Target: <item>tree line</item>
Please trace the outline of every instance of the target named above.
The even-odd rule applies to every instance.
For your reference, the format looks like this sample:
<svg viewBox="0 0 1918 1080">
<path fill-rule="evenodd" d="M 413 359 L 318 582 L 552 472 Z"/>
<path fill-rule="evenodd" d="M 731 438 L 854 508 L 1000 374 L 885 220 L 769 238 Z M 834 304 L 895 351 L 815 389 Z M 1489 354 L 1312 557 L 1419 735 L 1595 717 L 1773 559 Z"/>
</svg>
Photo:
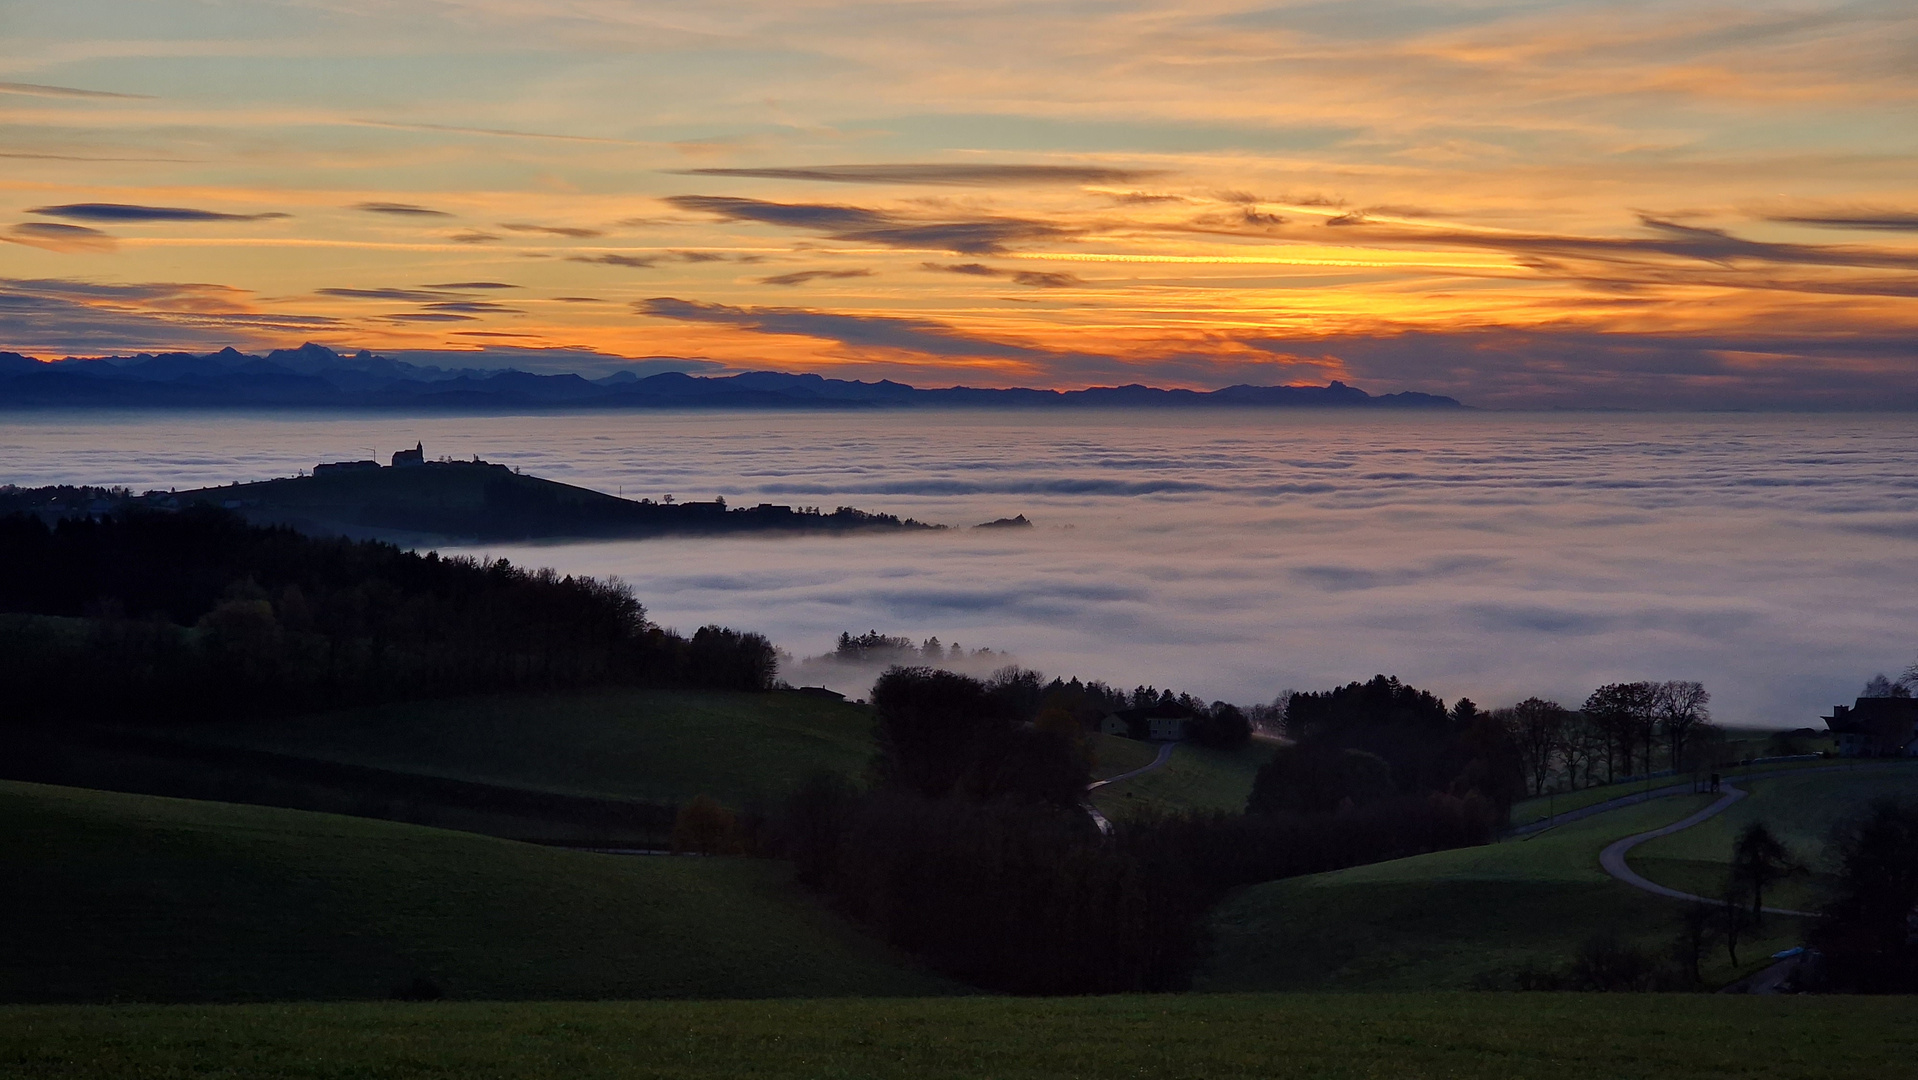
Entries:
<svg viewBox="0 0 1918 1080">
<path fill-rule="evenodd" d="M 639 600 L 622 583 L 401 549 L 381 542 L 314 538 L 285 528 L 253 526 L 222 510 L 197 506 L 178 513 L 141 512 L 47 522 L 24 514 L 0 519 L 0 629 L 0 673 L 19 718 L 172 720 L 255 715 L 491 691 L 571 689 L 612 684 L 754 690 L 772 686 L 777 656 L 765 637 L 716 626 L 701 627 L 690 639 L 652 624 Z"/>
<path fill-rule="evenodd" d="M 1711 723 L 1709 692 L 1697 681 L 1611 683 L 1594 689 L 1579 709 L 1568 708 L 1555 701 L 1533 697 L 1491 712 L 1491 719 L 1509 734 L 1523 775 L 1526 793 L 1538 797 L 1550 787 L 1573 789 L 1603 784 L 1653 771 L 1660 765 L 1679 772 L 1711 764 L 1714 750 L 1723 739 L 1723 731 Z"/>
</svg>

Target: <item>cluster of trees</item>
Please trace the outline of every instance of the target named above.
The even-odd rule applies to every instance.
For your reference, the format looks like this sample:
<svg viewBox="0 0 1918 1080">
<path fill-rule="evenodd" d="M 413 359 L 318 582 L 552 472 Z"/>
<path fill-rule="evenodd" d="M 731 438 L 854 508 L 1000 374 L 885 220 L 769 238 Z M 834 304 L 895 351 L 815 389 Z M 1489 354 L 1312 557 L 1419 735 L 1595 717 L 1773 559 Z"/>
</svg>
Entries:
<svg viewBox="0 0 1918 1080">
<path fill-rule="evenodd" d="M 1426 793 L 1315 813 L 1268 807 L 1255 814 L 1201 814 L 1135 818 L 1101 832 L 1082 804 L 1089 771 L 1081 717 L 1168 700 L 1159 690 L 1120 694 L 1098 683 L 1042 681 L 1036 673 L 1009 667 L 987 680 L 923 667 L 890 669 L 874 685 L 872 699 L 879 752 L 864 789 L 839 776 L 817 775 L 788 800 L 774 835 L 776 848 L 794 861 L 801 881 L 828 894 L 842 911 L 941 970 L 979 986 L 1012 992 L 1049 994 L 1173 990 L 1186 987 L 1199 952 L 1204 914 L 1230 887 L 1487 840 L 1491 815 L 1449 795 Z"/>
<path fill-rule="evenodd" d="M 1284 726 L 1293 743 L 1281 749 L 1257 775 L 1249 807 L 1252 812 L 1324 813 L 1401 799 L 1450 798 L 1488 825 L 1508 819 L 1510 804 L 1523 793 L 1519 750 L 1508 727 L 1464 697 L 1449 709 L 1442 699 L 1381 674 L 1364 683 L 1355 682 L 1326 692 L 1293 694 L 1286 703 Z"/>
<path fill-rule="evenodd" d="M 405 551 L 384 543 L 308 537 L 288 529 L 251 526 L 227 512 L 199 506 L 179 513 L 134 512 L 112 517 L 47 522 L 27 515 L 0 518 L 0 613 L 0 670 L 18 716 L 192 718 L 282 712 L 379 701 L 502 690 L 561 689 L 616 683 L 755 690 L 772 686 L 777 656 L 766 638 L 712 625 L 686 638 L 649 623 L 641 604 L 622 583 Z"/>
<path fill-rule="evenodd" d="M 1540 795 L 1553 783 L 1573 789 L 1654 770 L 1661 752 L 1667 768 L 1683 771 L 1709 759 L 1723 732 L 1710 723 L 1710 693 L 1694 681 L 1610 683 L 1591 692 L 1580 710 L 1569 709 L 1554 701 L 1534 697 L 1491 713 L 1496 722 L 1509 733 L 1519 754 L 1529 794 Z"/>
</svg>

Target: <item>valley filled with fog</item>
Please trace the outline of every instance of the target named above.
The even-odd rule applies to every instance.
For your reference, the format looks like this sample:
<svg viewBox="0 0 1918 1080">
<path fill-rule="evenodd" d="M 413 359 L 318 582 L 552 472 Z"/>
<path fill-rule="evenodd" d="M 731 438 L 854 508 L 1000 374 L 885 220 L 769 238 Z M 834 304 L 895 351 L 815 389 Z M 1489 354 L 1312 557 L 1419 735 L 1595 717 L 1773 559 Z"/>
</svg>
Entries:
<svg viewBox="0 0 1918 1080">
<path fill-rule="evenodd" d="M 626 580 L 660 623 L 689 632 L 707 621 L 760 630 L 797 658 L 831 651 L 838 633 L 872 631 L 999 650 L 1048 673 L 1154 685 L 1247 704 L 1386 671 L 1441 694 L 1496 704 L 1537 693 L 1574 704 L 1600 682 L 1682 678 L 1705 682 L 1721 722 L 1800 727 L 1852 695 L 1874 671 L 1903 669 L 1918 648 L 1918 425 L 1905 416 L 1768 414 L 1382 414 L 1157 410 L 1136 412 L 641 413 L 484 417 L 84 414 L 11 416 L 0 436 L 0 480 L 23 486 L 71 483 L 183 488 L 291 474 L 324 461 L 386 455 L 423 440 L 428 458 L 478 456 L 534 474 L 628 496 L 861 508 L 956 526 L 940 533 L 802 538 L 689 538 L 488 548 L 469 552 Z M 968 526 L 1021 513 L 1033 528 L 974 530 Z"/>
</svg>

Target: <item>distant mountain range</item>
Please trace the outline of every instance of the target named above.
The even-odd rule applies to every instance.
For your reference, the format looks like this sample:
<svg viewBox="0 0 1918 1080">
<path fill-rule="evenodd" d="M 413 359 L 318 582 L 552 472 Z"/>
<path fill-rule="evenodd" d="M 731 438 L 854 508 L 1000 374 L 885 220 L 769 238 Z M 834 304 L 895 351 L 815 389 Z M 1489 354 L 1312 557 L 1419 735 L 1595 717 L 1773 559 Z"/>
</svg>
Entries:
<svg viewBox="0 0 1918 1080">
<path fill-rule="evenodd" d="M 720 377 L 669 372 L 643 377 L 629 371 L 590 380 L 575 374 L 542 375 L 515 370 L 448 369 L 410 364 L 364 351 L 348 355 L 311 343 L 258 356 L 227 348 L 212 354 L 171 353 L 46 361 L 0 351 L 0 409 L 81 408 L 389 408 L 413 411 L 506 412 L 578 409 L 712 408 L 717 409 L 849 409 L 935 407 L 991 408 L 1288 407 L 1463 408 L 1451 397 L 1409 392 L 1375 396 L 1336 380 L 1325 386 L 1232 386 L 1208 392 L 1133 385 L 1065 391 L 958 387 L 923 389 L 892 381 L 863 382 L 767 371 Z"/>
</svg>

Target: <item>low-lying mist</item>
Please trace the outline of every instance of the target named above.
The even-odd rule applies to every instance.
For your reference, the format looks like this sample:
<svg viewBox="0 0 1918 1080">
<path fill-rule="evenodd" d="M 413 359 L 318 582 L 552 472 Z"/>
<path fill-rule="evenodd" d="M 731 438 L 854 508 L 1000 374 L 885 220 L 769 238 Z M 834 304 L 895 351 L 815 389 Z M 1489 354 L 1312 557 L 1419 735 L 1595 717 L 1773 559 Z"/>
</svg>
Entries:
<svg viewBox="0 0 1918 1080">
<path fill-rule="evenodd" d="M 23 484 L 80 481 L 166 487 L 262 477 L 424 439 L 429 455 L 481 456 L 538 474 L 628 495 L 859 507 L 963 527 L 910 536 L 706 539 L 489 547 L 482 553 L 569 572 L 622 576 L 661 623 L 689 631 L 709 621 L 762 631 L 797 658 L 831 652 L 839 632 L 878 631 L 1000 649 L 1049 674 L 1162 686 L 1245 704 L 1387 672 L 1451 698 L 1466 694 L 1489 706 L 1536 694 L 1574 703 L 1605 681 L 1684 678 L 1706 683 L 1720 721 L 1800 727 L 1852 694 L 1872 671 L 1903 669 L 1918 646 L 1918 419 L 1906 416 L 1469 414 L 1447 417 L 1218 412 L 1010 416 L 972 413 L 851 415 L 711 414 L 456 418 L 79 418 L 11 425 L 0 439 L 0 478 Z M 871 678 L 861 671 L 799 679 L 863 697 Z M 1022 513 L 1033 529 L 973 530 L 963 526 Z"/>
<path fill-rule="evenodd" d="M 842 633 L 831 652 L 800 658 L 782 653 L 778 677 L 795 686 L 822 686 L 855 699 L 864 699 L 879 676 L 892 667 L 924 666 L 985 679 L 1002 669 L 1020 664 L 1016 656 L 984 646 L 968 648 L 957 642 L 943 643 L 935 636 L 916 643 L 912 639 L 868 630 L 862 634 Z"/>
</svg>

